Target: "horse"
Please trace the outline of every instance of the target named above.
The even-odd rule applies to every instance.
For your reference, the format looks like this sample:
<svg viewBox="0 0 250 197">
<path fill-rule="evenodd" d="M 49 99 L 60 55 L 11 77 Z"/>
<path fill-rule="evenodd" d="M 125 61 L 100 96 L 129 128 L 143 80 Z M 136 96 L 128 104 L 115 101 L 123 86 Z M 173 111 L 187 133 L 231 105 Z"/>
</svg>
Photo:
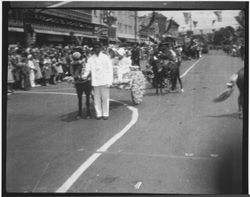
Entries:
<svg viewBox="0 0 250 197">
<path fill-rule="evenodd" d="M 166 77 L 166 66 L 164 64 L 164 60 L 157 57 L 157 54 L 156 54 L 150 58 L 150 63 L 152 67 L 153 75 L 153 87 L 156 88 L 156 94 L 159 95 L 159 88 L 162 95 L 162 89 L 164 86 L 164 81 Z"/>
<path fill-rule="evenodd" d="M 239 90 L 238 102 L 238 106 L 239 118 L 241 118 L 243 117 L 244 99 L 244 67 L 237 71 L 239 72 L 233 74 L 230 78 L 230 80 L 227 84 L 227 89 L 224 91 L 212 101 L 216 102 L 220 102 L 224 101 L 232 95 L 233 89 L 235 85 L 236 84 Z"/>
<path fill-rule="evenodd" d="M 161 61 L 157 61 L 155 67 L 153 68 L 154 76 L 154 81 L 156 90 L 156 94 L 159 95 L 159 90 L 160 88 L 160 93 L 163 94 L 162 89 L 164 86 L 164 82 L 167 75 L 167 68 L 164 63 L 164 60 L 159 60 Z"/>
<path fill-rule="evenodd" d="M 180 68 L 181 62 L 178 62 L 170 61 L 168 65 L 170 74 L 171 87 L 171 91 L 175 91 L 176 90 L 177 80 L 179 81 L 181 91 L 184 92 L 182 82 L 180 76 Z"/>
<path fill-rule="evenodd" d="M 87 119 L 91 118 L 90 105 L 90 98 L 92 90 L 91 81 L 89 76 L 87 80 L 83 80 L 81 77 L 83 68 L 83 62 L 82 62 L 79 60 L 74 60 L 71 65 L 70 67 L 71 69 L 71 73 L 73 77 L 74 81 L 74 85 L 76 90 L 78 101 L 78 113 L 76 117 L 76 119 L 78 119 L 82 118 L 82 98 L 83 92 L 85 93 L 86 97 L 86 117 Z M 93 100 L 93 97 L 92 98 Z"/>
</svg>

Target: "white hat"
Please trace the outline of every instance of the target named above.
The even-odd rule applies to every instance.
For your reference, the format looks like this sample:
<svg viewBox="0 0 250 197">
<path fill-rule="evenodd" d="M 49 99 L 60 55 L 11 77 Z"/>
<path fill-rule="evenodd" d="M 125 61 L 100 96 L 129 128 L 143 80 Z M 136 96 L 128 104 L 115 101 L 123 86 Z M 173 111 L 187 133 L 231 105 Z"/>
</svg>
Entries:
<svg viewBox="0 0 250 197">
<path fill-rule="evenodd" d="M 117 50 L 117 51 L 119 55 L 124 56 L 126 52 L 124 49 L 125 48 L 121 48 Z"/>
<path fill-rule="evenodd" d="M 33 58 L 32 57 L 32 55 L 31 54 L 26 57 L 29 59 Z"/>
<path fill-rule="evenodd" d="M 74 52 L 72 56 L 74 60 L 75 59 L 76 60 L 80 59 L 81 55 L 79 52 Z"/>
</svg>

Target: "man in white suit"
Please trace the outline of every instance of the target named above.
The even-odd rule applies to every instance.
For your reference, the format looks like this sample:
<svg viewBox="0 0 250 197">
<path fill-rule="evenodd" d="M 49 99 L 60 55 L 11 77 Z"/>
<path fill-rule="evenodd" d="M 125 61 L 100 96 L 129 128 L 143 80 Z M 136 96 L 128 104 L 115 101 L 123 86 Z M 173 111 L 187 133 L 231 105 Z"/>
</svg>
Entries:
<svg viewBox="0 0 250 197">
<path fill-rule="evenodd" d="M 94 92 L 94 103 L 96 114 L 96 119 L 100 120 L 101 119 L 107 120 L 109 116 L 109 106 L 110 92 L 109 88 L 112 84 L 113 80 L 113 68 L 111 59 L 108 56 L 101 52 L 101 47 L 100 43 L 95 43 L 93 46 L 93 54 L 88 60 L 86 65 L 86 69 L 82 76 L 83 79 L 86 79 L 89 74 L 91 73 L 92 86 L 93 86 Z"/>
</svg>

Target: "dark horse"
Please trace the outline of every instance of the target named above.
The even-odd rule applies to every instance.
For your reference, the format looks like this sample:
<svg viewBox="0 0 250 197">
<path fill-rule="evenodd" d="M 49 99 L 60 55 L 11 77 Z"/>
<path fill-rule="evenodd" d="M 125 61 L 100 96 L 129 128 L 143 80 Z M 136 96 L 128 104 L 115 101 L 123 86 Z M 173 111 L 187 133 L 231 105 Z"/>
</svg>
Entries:
<svg viewBox="0 0 250 197">
<path fill-rule="evenodd" d="M 164 59 L 161 58 L 157 52 L 150 57 L 150 58 L 149 62 L 152 67 L 153 77 L 153 79 L 152 84 L 155 89 L 156 87 L 156 93 L 158 96 L 159 92 L 159 88 L 162 95 L 162 89 L 164 86 L 165 79 L 167 75 L 167 67 Z"/>
<path fill-rule="evenodd" d="M 242 118 L 243 114 L 244 100 L 244 68 L 241 68 L 238 72 L 234 74 L 230 77 L 230 81 L 227 84 L 227 89 L 220 94 L 219 96 L 214 99 L 214 102 L 220 102 L 225 100 L 232 94 L 233 90 L 233 88 L 235 85 L 236 84 L 239 90 L 238 102 L 239 112 L 239 117 Z"/>
<path fill-rule="evenodd" d="M 169 71 L 170 69 L 169 73 L 170 71 L 171 82 L 172 86 L 171 87 L 171 91 L 176 91 L 177 79 L 180 85 L 180 88 L 182 92 L 184 91 L 183 88 L 182 82 L 180 76 L 180 68 L 181 62 L 176 62 L 170 61 L 168 65 Z"/>
<path fill-rule="evenodd" d="M 78 99 L 78 113 L 76 119 L 80 119 L 82 116 L 82 98 L 83 92 L 85 93 L 86 97 L 86 117 L 87 119 L 91 117 L 90 108 L 90 97 L 92 90 L 91 81 L 89 77 L 87 80 L 83 80 L 81 77 L 84 63 L 79 60 L 74 60 L 71 65 L 71 73 L 74 79 L 74 82 Z"/>
<path fill-rule="evenodd" d="M 170 81 L 171 85 L 171 91 L 175 91 L 176 90 L 177 80 L 179 81 L 180 87 L 182 92 L 183 92 L 183 88 L 182 83 L 180 76 L 180 70 L 181 60 L 175 51 L 168 47 L 168 45 L 165 46 L 159 56 L 158 54 L 159 59 L 154 62 L 156 62 L 155 65 L 154 71 L 156 87 L 156 92 L 158 95 L 158 87 L 160 84 L 160 90 L 162 94 L 163 83 L 165 82 L 165 79 L 169 79 L 167 80 Z"/>
</svg>

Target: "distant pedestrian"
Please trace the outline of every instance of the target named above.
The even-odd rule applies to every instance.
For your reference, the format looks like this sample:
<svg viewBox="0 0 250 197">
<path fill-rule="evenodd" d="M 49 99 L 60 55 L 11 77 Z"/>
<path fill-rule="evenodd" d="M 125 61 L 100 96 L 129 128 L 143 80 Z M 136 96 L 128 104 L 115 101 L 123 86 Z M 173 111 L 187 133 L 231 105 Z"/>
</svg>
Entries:
<svg viewBox="0 0 250 197">
<path fill-rule="evenodd" d="M 29 72 L 30 79 L 30 83 L 31 87 L 35 87 L 36 86 L 35 81 L 35 76 L 36 68 L 33 61 L 33 57 L 30 53 L 27 58 L 28 58 L 28 66 L 30 69 L 30 74 Z"/>
<path fill-rule="evenodd" d="M 22 57 L 21 62 L 20 61 L 19 65 L 21 68 L 21 85 L 24 90 L 29 90 L 31 89 L 30 78 L 30 70 L 31 70 L 29 66 L 28 65 L 27 59 L 26 57 Z"/>
<path fill-rule="evenodd" d="M 14 68 L 10 60 L 10 57 L 8 57 L 8 95 L 12 93 L 14 91 L 13 87 L 14 81 L 15 83 L 13 73 L 13 68 Z"/>
<path fill-rule="evenodd" d="M 140 67 L 140 50 L 138 42 L 136 45 L 135 43 L 133 50 L 132 48 L 131 55 L 132 65 L 135 65 Z"/>
<path fill-rule="evenodd" d="M 50 77 L 51 84 L 56 85 L 57 81 L 56 80 L 58 75 L 57 68 L 57 63 L 58 65 L 56 58 L 54 57 L 52 58 L 51 71 L 52 71 L 51 74 L 51 79 Z"/>
<path fill-rule="evenodd" d="M 86 69 L 82 77 L 83 79 L 87 79 L 87 76 L 91 73 L 92 84 L 94 91 L 94 103 L 96 114 L 96 119 L 100 120 L 102 118 L 105 120 L 107 120 L 109 116 L 109 105 L 110 93 L 109 88 L 112 84 L 113 78 L 113 68 L 111 59 L 108 56 L 101 52 L 101 47 L 100 43 L 95 43 L 93 46 L 93 53 L 94 53 L 91 57 L 90 56 L 86 65 Z"/>
<path fill-rule="evenodd" d="M 118 71 L 117 69 L 118 75 L 118 81 L 122 82 L 123 76 L 125 74 L 129 72 L 130 72 L 130 67 L 132 66 L 131 63 L 132 63 L 130 58 L 127 55 L 126 57 L 126 52 L 124 48 L 121 48 L 117 51 L 119 59 L 118 64 Z"/>
<path fill-rule="evenodd" d="M 40 86 L 41 84 L 42 74 L 41 69 L 39 63 L 39 59 L 38 61 L 37 56 L 34 56 L 33 62 L 35 67 L 36 72 L 35 73 L 35 80 L 36 86 Z"/>
<path fill-rule="evenodd" d="M 44 60 L 43 65 L 42 72 L 44 80 L 44 86 L 50 85 L 49 84 L 49 82 L 52 70 L 51 72 L 51 66 L 52 62 L 51 61 L 46 54 Z"/>
<path fill-rule="evenodd" d="M 62 63 L 59 61 L 56 66 L 57 73 L 57 77 L 56 81 L 58 82 L 62 82 L 63 80 L 63 72 Z"/>
<path fill-rule="evenodd" d="M 180 76 L 180 72 L 181 60 L 180 56 L 178 59 L 178 56 L 179 52 L 174 51 L 172 47 L 173 46 L 168 45 L 167 50 L 168 51 L 167 55 L 169 59 L 169 61 L 168 66 L 170 70 L 171 82 L 171 91 L 176 91 L 177 80 L 179 81 L 181 92 L 184 92 L 181 79 Z"/>
<path fill-rule="evenodd" d="M 240 55 L 242 60 L 244 61 L 245 57 L 245 47 L 243 43 L 240 47 Z"/>
</svg>

